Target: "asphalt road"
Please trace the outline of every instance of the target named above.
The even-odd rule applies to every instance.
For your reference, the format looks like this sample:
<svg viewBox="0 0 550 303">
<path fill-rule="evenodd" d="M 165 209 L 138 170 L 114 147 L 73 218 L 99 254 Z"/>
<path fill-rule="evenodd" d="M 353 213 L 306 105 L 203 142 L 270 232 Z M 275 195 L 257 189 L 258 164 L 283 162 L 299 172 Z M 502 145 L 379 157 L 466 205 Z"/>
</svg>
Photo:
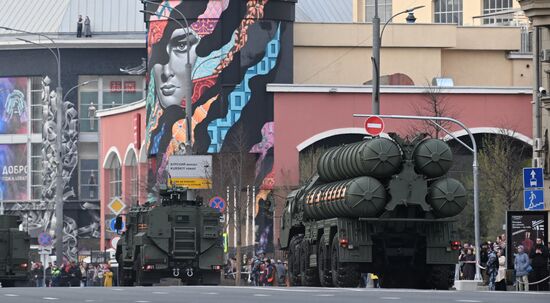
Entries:
<svg viewBox="0 0 550 303">
<path fill-rule="evenodd" d="M 98 287 L 80 288 L 0 288 L 0 303 L 62 302 L 74 303 L 111 302 L 149 303 L 183 302 L 188 303 L 243 303 L 247 302 L 276 303 L 310 302 L 323 303 L 343 302 L 347 303 L 358 302 L 392 302 L 421 303 L 444 302 L 483 303 L 487 302 L 504 303 L 511 303 L 550 302 L 550 293 L 489 292 L 485 291 L 473 292 L 380 289 L 358 289 L 313 288 L 243 287 L 220 286 L 216 287 L 186 286 L 174 286 L 172 287 L 124 287 L 102 288 Z"/>
</svg>

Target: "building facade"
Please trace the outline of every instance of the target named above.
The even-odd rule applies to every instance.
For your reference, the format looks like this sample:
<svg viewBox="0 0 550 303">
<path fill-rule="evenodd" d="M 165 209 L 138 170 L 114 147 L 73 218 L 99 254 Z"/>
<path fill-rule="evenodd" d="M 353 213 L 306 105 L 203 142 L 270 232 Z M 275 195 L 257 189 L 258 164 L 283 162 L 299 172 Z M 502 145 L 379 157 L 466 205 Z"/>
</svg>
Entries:
<svg viewBox="0 0 550 303">
<path fill-rule="evenodd" d="M 103 6 L 96 6 L 96 1 L 53 1 L 45 0 L 30 8 L 22 2 L 6 1 L 0 16 L 0 26 L 9 28 L 0 29 L 0 107 L 2 114 L 0 141 L 3 173 L 0 185 L 1 198 L 6 212 L 19 215 L 22 219 L 22 228 L 28 230 L 35 244 L 38 234 L 45 233 L 53 235 L 55 223 L 54 212 L 55 179 L 51 172 L 56 172 L 55 141 L 57 134 L 55 114 L 58 101 L 64 101 L 63 137 L 64 229 L 65 256 L 73 260 L 90 254 L 95 250 L 99 250 L 100 226 L 100 196 L 99 185 L 103 177 L 100 172 L 98 122 L 96 112 L 103 109 L 121 106 L 144 98 L 145 75 L 136 73 L 146 55 L 143 42 L 144 30 L 143 19 L 132 19 L 127 10 L 134 9 L 137 17 L 139 8 L 134 1 L 124 1 L 125 11 L 105 1 Z M 77 19 L 79 14 L 91 18 L 92 37 L 77 38 Z M 56 99 L 56 86 L 61 86 L 63 93 Z M 20 31 L 37 32 L 50 38 L 53 42 L 42 36 Z M 57 51 L 59 51 L 59 75 L 57 67 Z"/>
<path fill-rule="evenodd" d="M 468 26 L 491 25 L 518 25 L 525 24 L 526 20 L 517 0 L 378 0 L 379 10 L 379 16 L 383 24 L 390 19 L 393 15 L 411 8 L 420 6 L 424 7 L 414 11 L 417 23 L 430 23 L 453 24 Z M 375 0 L 353 0 L 354 22 L 371 22 L 374 15 Z M 396 23 L 406 23 L 404 18 L 391 20 Z"/>
</svg>

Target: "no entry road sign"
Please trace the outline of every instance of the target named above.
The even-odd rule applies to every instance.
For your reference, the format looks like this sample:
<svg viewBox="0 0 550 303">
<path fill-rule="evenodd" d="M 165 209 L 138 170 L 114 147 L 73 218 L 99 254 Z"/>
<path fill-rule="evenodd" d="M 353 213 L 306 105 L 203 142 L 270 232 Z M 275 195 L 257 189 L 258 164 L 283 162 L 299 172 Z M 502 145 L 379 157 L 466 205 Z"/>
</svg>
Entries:
<svg viewBox="0 0 550 303">
<path fill-rule="evenodd" d="M 365 124 L 365 129 L 368 135 L 377 136 L 381 134 L 383 132 L 384 128 L 384 122 L 381 117 L 375 116 L 371 116 L 366 119 Z"/>
</svg>

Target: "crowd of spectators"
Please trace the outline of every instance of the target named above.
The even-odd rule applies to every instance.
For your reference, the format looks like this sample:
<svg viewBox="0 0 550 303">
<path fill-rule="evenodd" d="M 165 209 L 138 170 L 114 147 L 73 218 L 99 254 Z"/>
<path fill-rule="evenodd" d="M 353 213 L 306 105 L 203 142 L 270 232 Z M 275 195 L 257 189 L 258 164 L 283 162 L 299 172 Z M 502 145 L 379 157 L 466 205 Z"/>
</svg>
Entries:
<svg viewBox="0 0 550 303">
<path fill-rule="evenodd" d="M 109 287 L 113 285 L 113 273 L 108 264 L 100 264 L 94 265 L 81 262 L 80 265 L 73 261 L 71 262 L 66 262 L 60 267 L 55 264 L 50 262 L 44 270 L 43 264 L 40 262 L 33 262 L 30 271 L 30 280 L 33 286 L 40 287 L 74 287 L 97 286 L 102 286 Z"/>
<path fill-rule="evenodd" d="M 509 284 L 513 284 L 516 290 L 523 291 L 535 290 L 538 291 L 545 291 L 549 290 L 550 277 L 549 274 L 549 248 L 543 242 L 541 238 L 537 238 L 535 242 L 530 239 L 530 233 L 526 232 L 525 238 L 521 243 L 514 248 L 514 252 L 507 255 L 507 242 L 505 234 L 497 237 L 494 243 L 490 241 L 484 242 L 478 250 L 473 246 L 468 243 L 463 244 L 458 260 L 459 262 L 459 278 L 466 280 L 474 280 L 476 271 L 476 253 L 479 253 L 480 261 L 479 265 L 482 274 L 482 278 L 490 290 L 499 290 L 503 291 L 507 289 L 507 257 L 512 259 L 513 269 L 511 272 L 511 280 Z"/>
</svg>

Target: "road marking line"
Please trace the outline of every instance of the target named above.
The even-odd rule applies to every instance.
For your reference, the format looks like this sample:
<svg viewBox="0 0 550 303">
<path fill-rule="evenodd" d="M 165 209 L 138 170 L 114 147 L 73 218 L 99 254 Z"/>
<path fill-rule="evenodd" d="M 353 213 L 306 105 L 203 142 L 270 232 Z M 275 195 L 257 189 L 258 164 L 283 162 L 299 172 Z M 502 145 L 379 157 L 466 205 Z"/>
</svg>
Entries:
<svg viewBox="0 0 550 303">
<path fill-rule="evenodd" d="M 200 293 L 203 295 L 216 295 L 219 293 L 215 292 L 208 292 L 204 293 Z"/>
<path fill-rule="evenodd" d="M 150 303 L 150 301 L 134 301 L 137 303 Z"/>
<path fill-rule="evenodd" d="M 89 300 L 85 300 L 85 302 L 95 302 L 95 300 L 93 300 L 87 299 Z"/>
<path fill-rule="evenodd" d="M 261 297 L 267 297 L 271 295 L 263 294 L 254 294 L 254 296 Z"/>
<path fill-rule="evenodd" d="M 112 288 L 113 291 L 122 291 L 125 289 L 116 288 Z"/>
<path fill-rule="evenodd" d="M 15 294 L 4 294 L 5 296 L 10 297 L 16 297 L 20 295 Z"/>
<path fill-rule="evenodd" d="M 475 300 L 456 300 L 456 302 L 460 302 L 471 303 L 480 303 L 483 301 Z"/>
<path fill-rule="evenodd" d="M 380 299 L 385 300 L 400 300 L 400 297 L 380 297 Z"/>
<path fill-rule="evenodd" d="M 314 296 L 323 297 L 332 297 L 335 295 L 333 294 L 318 294 Z"/>
<path fill-rule="evenodd" d="M 59 300 L 59 298 L 49 297 L 43 297 L 44 300 Z"/>
<path fill-rule="evenodd" d="M 153 294 L 168 294 L 168 292 L 164 292 L 156 291 L 157 292 L 153 292 Z"/>
</svg>

